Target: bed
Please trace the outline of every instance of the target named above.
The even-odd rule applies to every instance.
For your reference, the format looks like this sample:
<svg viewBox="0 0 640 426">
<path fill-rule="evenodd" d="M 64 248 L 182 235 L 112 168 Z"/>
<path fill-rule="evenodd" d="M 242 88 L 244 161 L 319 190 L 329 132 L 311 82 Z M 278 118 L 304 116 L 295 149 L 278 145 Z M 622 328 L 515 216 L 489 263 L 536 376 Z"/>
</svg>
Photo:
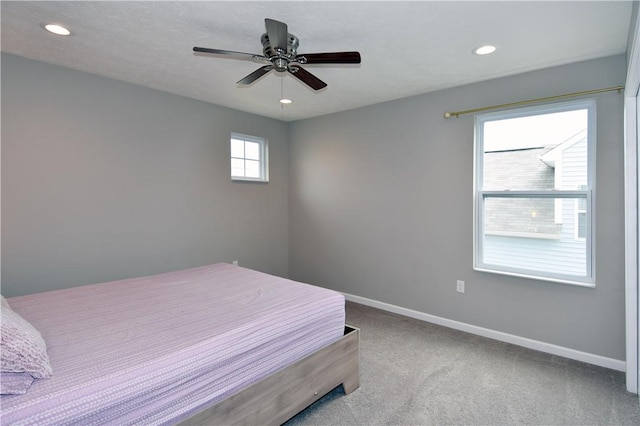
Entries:
<svg viewBox="0 0 640 426">
<path fill-rule="evenodd" d="M 343 385 L 346 394 L 359 387 L 359 330 L 345 325 L 344 298 L 340 293 L 223 263 L 163 274 L 84 286 L 8 299 L 10 308 L 34 326 L 45 342 L 53 376 L 35 380 L 23 395 L 2 395 L 0 421 L 1 425 L 18 424 L 281 424 L 337 386 Z"/>
</svg>

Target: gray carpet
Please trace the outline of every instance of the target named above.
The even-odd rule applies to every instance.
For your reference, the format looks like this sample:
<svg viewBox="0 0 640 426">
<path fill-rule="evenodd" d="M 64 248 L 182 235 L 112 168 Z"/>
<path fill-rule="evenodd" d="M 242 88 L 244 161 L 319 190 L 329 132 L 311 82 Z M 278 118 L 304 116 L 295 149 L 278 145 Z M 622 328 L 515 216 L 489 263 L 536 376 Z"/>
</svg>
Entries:
<svg viewBox="0 0 640 426">
<path fill-rule="evenodd" d="M 582 363 L 461 332 L 357 304 L 347 303 L 347 323 L 361 329 L 361 356 L 360 389 L 346 396 L 340 386 L 285 424 L 289 426 L 308 425 L 610 425 L 640 425 L 640 408 L 637 396 L 626 392 L 624 373 Z"/>
</svg>

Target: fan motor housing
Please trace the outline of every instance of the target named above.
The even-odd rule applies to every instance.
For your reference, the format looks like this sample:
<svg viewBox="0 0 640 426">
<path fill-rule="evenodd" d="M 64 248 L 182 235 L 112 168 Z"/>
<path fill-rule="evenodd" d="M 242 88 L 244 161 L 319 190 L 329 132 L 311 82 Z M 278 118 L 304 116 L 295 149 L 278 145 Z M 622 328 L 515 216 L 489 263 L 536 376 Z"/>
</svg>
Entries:
<svg viewBox="0 0 640 426">
<path fill-rule="evenodd" d="M 261 42 L 263 46 L 263 55 L 273 63 L 276 71 L 282 72 L 287 70 L 288 63 L 296 57 L 299 44 L 299 40 L 296 36 L 289 33 L 287 39 L 287 52 L 278 52 L 273 46 L 272 48 L 267 32 L 261 36 Z"/>
</svg>

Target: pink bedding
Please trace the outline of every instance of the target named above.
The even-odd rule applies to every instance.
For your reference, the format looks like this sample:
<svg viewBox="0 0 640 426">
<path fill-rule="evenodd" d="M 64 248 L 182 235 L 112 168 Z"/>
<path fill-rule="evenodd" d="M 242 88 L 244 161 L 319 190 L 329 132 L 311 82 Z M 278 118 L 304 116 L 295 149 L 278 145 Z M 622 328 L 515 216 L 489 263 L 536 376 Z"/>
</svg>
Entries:
<svg viewBox="0 0 640 426">
<path fill-rule="evenodd" d="M 217 264 L 165 274 L 73 288 L 7 299 L 10 306 L 38 329 L 46 342 L 54 376 L 50 379 L 35 380 L 26 395 L 3 395 L 1 401 L 0 424 L 79 424 L 172 424 L 184 419 L 266 376 L 339 339 L 344 331 L 344 297 L 339 293 L 227 264 Z"/>
</svg>

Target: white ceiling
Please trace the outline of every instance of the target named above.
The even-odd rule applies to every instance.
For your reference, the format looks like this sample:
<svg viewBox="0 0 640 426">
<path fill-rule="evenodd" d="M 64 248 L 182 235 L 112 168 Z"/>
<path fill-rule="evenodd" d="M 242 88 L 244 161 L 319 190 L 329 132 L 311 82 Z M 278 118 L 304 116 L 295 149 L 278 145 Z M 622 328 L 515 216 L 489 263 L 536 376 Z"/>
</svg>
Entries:
<svg viewBox="0 0 640 426">
<path fill-rule="evenodd" d="M 288 121 L 317 116 L 483 80 L 625 52 L 632 7 L 631 1 L 531 1 L 466 1 L 355 2 L 333 1 L 249 1 L 84 2 L 66 1 L 44 2 L 1 1 L 1 51 L 137 84 L 276 119 Z M 290 32 L 300 39 L 298 54 L 358 50 L 362 57 L 361 65 L 305 66 L 308 70 L 327 83 L 327 88 L 315 93 L 290 75 L 281 76 L 272 72 L 248 87 L 239 87 L 236 82 L 262 65 L 253 62 L 193 54 L 195 46 L 262 54 L 260 36 L 265 32 L 264 17 L 286 22 Z M 69 37 L 54 36 L 43 30 L 40 25 L 50 22 L 64 24 L 74 33 Z M 472 55 L 471 49 L 486 43 L 499 45 L 497 53 L 487 56 Z M 283 108 L 279 103 L 281 84 L 286 97 L 294 99 L 294 103 Z"/>
</svg>

